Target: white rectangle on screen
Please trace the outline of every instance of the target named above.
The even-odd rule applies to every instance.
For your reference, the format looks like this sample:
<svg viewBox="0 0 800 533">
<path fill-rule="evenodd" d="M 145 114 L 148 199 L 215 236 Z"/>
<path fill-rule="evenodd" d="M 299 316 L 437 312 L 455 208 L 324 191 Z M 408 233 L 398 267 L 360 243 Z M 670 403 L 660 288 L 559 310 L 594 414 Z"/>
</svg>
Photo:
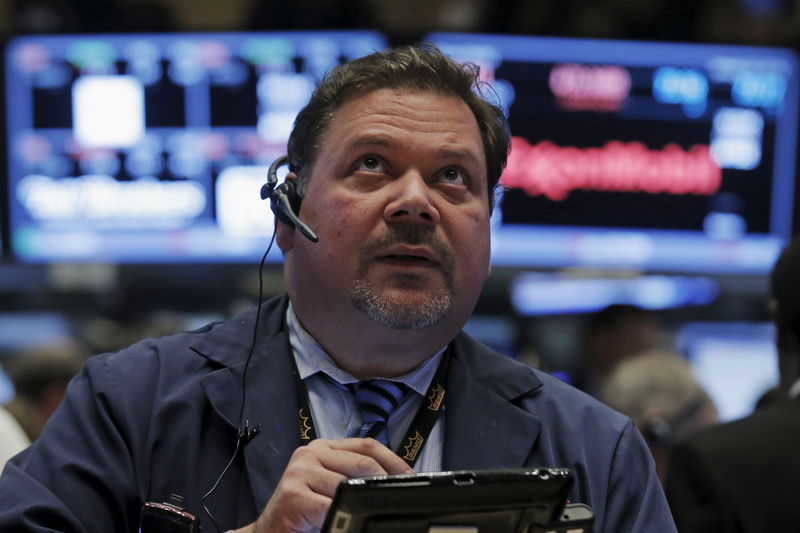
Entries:
<svg viewBox="0 0 800 533">
<path fill-rule="evenodd" d="M 774 326 L 765 322 L 751 322 L 711 323 L 698 322 L 685 325 L 676 333 L 676 344 L 688 359 L 696 377 L 716 405 L 721 421 L 726 422 L 747 416 L 752 412 L 760 396 L 779 383 L 779 375 Z"/>
<path fill-rule="evenodd" d="M 80 146 L 91 148 L 129 148 L 139 143 L 144 135 L 145 125 L 145 102 L 144 89 L 140 80 L 132 76 L 90 75 L 78 78 L 72 88 L 73 120 L 73 131 L 75 139 Z"/>
</svg>

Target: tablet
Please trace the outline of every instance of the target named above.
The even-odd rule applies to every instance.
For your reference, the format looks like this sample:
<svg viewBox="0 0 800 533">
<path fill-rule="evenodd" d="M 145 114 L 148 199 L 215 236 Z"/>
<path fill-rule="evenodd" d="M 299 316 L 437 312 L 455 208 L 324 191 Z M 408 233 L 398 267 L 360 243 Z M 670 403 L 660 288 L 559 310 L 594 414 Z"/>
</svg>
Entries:
<svg viewBox="0 0 800 533">
<path fill-rule="evenodd" d="M 567 529 L 546 529 L 563 519 L 567 492 L 572 482 L 571 472 L 564 468 L 523 468 L 515 469 L 440 472 L 348 479 L 339 484 L 321 533 L 517 533 L 533 531 L 558 531 Z M 590 509 L 584 505 L 578 513 L 585 519 L 591 515 Z"/>
</svg>

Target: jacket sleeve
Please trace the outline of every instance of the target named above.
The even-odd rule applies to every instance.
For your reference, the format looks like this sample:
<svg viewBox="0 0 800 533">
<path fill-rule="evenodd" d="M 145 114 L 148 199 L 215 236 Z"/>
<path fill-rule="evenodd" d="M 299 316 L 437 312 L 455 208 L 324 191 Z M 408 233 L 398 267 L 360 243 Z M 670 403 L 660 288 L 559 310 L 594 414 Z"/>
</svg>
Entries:
<svg viewBox="0 0 800 533">
<path fill-rule="evenodd" d="M 606 500 L 605 523 L 602 529 L 605 533 L 675 533 L 676 529 L 660 482 L 656 475 L 652 457 L 644 440 L 630 420 L 629 420 L 619 437 L 612 461 Z"/>
<path fill-rule="evenodd" d="M 670 453 L 666 487 L 668 499 L 676 521 L 680 528 L 681 533 L 714 533 L 728 530 L 724 525 L 724 509 L 719 500 L 720 496 L 705 465 L 700 452 L 688 441 L 677 445 Z"/>
<path fill-rule="evenodd" d="M 144 403 L 151 395 L 147 394 L 147 382 L 138 383 L 147 377 L 147 369 L 140 369 L 137 374 L 128 373 L 125 365 L 112 371 L 110 361 L 119 354 L 112 356 L 97 356 L 89 360 L 85 368 L 69 385 L 64 401 L 51 418 L 40 438 L 30 447 L 7 464 L 0 480 L 0 532 L 63 532 L 68 533 L 135 532 L 138 528 L 138 516 L 141 505 L 134 458 L 136 442 L 141 437 L 133 428 L 137 426 L 126 419 L 131 410 L 127 394 L 116 393 L 138 387 L 143 394 L 134 395 Z M 139 405 L 136 412 L 149 412 L 148 405 Z"/>
</svg>

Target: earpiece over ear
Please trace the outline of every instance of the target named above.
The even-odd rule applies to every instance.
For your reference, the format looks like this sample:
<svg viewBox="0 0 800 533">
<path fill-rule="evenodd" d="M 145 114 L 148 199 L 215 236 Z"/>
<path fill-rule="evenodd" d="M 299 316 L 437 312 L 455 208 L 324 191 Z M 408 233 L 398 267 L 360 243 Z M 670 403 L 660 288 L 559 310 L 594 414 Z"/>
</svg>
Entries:
<svg viewBox="0 0 800 533">
<path fill-rule="evenodd" d="M 262 200 L 269 198 L 271 210 L 279 221 L 295 227 L 307 238 L 313 242 L 318 242 L 318 236 L 298 217 L 302 197 L 298 192 L 294 180 L 286 181 L 277 186 L 277 168 L 289 163 L 288 156 L 281 156 L 272 163 L 268 170 L 267 182 L 262 187 L 260 193 Z"/>
</svg>

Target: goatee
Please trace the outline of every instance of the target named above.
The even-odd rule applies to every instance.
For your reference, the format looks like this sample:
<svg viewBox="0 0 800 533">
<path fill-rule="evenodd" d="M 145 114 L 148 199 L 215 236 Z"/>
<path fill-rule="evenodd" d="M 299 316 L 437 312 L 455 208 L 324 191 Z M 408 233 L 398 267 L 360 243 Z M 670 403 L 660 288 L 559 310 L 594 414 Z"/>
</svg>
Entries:
<svg viewBox="0 0 800 533">
<path fill-rule="evenodd" d="M 453 263 L 453 254 L 450 248 L 435 235 L 434 230 L 424 226 L 408 224 L 391 225 L 385 234 L 367 241 L 360 251 L 361 260 L 356 278 L 352 283 L 351 302 L 354 307 L 375 322 L 387 328 L 406 330 L 420 329 L 437 324 L 446 316 L 451 307 L 453 295 L 452 277 Z M 441 260 L 440 266 L 445 278 L 445 284 L 420 297 L 426 277 L 410 274 L 401 275 L 396 278 L 400 291 L 405 288 L 416 293 L 407 295 L 400 292 L 396 294 L 377 290 L 366 279 L 366 273 L 374 254 L 380 250 L 399 244 L 424 245 L 432 249 Z"/>
</svg>

